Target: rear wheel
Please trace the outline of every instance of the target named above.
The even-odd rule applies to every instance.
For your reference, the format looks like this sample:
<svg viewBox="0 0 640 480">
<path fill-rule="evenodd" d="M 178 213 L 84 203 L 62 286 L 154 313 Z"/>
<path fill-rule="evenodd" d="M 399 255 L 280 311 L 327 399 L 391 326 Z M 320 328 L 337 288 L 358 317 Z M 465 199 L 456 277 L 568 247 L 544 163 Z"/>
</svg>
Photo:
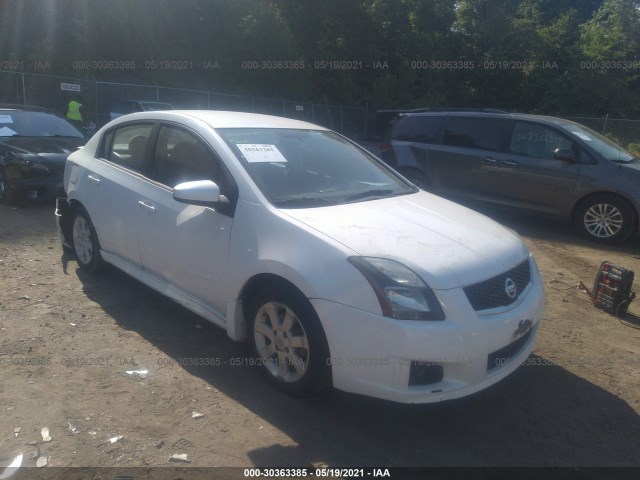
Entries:
<svg viewBox="0 0 640 480">
<path fill-rule="evenodd" d="M 576 212 L 574 223 L 583 236 L 598 243 L 611 244 L 622 242 L 632 234 L 635 225 L 632 207 L 623 198 L 610 194 L 601 194 L 588 198 L 581 203 Z"/>
<path fill-rule="evenodd" d="M 308 396 L 326 389 L 330 384 L 329 349 L 318 317 L 308 300 L 289 287 L 283 286 L 268 286 L 261 289 L 251 301 L 247 312 L 249 321 L 249 334 L 256 362 L 262 368 L 267 380 L 278 388 L 290 394 L 298 396 Z"/>
<path fill-rule="evenodd" d="M 104 267 L 104 262 L 100 254 L 100 247 L 95 229 L 90 219 L 88 214 L 84 208 L 79 207 L 74 210 L 72 218 L 72 232 L 73 252 L 81 269 L 90 272 L 96 272 Z"/>
</svg>

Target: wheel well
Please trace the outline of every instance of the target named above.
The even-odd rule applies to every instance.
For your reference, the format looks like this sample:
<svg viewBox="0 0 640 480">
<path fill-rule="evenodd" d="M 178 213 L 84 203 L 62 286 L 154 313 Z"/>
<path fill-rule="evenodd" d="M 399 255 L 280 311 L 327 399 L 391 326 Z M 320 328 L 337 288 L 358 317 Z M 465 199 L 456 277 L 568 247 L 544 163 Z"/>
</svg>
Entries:
<svg viewBox="0 0 640 480">
<path fill-rule="evenodd" d="M 243 310 L 247 312 L 248 303 L 257 293 L 261 288 L 267 285 L 278 285 L 282 287 L 293 291 L 305 299 L 307 298 L 302 291 L 291 282 L 275 274 L 263 273 L 254 276 L 248 280 L 243 288 L 239 297 L 241 299 Z"/>
<path fill-rule="evenodd" d="M 72 237 L 71 233 L 72 227 L 72 220 L 73 212 L 79 207 L 84 207 L 78 200 L 69 200 L 68 203 L 68 207 L 62 209 L 66 212 L 62 218 L 60 226 L 61 226 L 61 232 L 66 242 L 71 245 L 72 243 Z"/>
<path fill-rule="evenodd" d="M 80 201 L 73 199 L 69 201 L 69 211 L 72 213 L 76 208 L 80 207 L 84 208 Z"/>
<path fill-rule="evenodd" d="M 262 274 L 258 274 L 249 279 L 243 288 L 239 297 L 241 302 L 244 320 L 245 336 L 249 336 L 247 330 L 248 320 L 245 316 L 248 309 L 250 300 L 256 295 L 261 288 L 267 285 L 276 285 L 280 288 L 286 289 L 298 295 L 312 307 L 306 295 L 294 284 L 288 280 L 278 275 L 269 273 L 264 273 Z M 321 324 L 320 327 L 323 331 L 323 333 L 325 332 Z"/>
<path fill-rule="evenodd" d="M 589 199 L 593 197 L 603 195 L 607 195 L 614 196 L 625 202 L 629 207 L 631 211 L 633 216 L 633 220 L 634 230 L 638 228 L 639 215 L 634 206 L 627 198 L 620 194 L 607 191 L 600 191 L 588 194 L 578 200 L 574 205 L 571 214 L 571 221 L 574 222 L 576 221 L 576 217 L 578 210 L 583 203 Z"/>
</svg>

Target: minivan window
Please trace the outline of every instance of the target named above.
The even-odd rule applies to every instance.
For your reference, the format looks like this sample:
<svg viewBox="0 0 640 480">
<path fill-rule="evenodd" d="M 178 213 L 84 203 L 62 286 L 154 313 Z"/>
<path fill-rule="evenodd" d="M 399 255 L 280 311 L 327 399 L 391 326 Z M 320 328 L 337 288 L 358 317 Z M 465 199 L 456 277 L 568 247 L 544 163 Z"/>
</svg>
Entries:
<svg viewBox="0 0 640 480">
<path fill-rule="evenodd" d="M 573 143 L 571 140 L 557 131 L 543 125 L 530 122 L 516 122 L 512 134 L 510 146 L 510 152 L 537 158 L 552 159 L 556 149 L 572 149 Z"/>
<path fill-rule="evenodd" d="M 445 117 L 441 116 L 407 116 L 398 121 L 393 133 L 393 140 L 408 141 L 423 143 L 437 143 L 438 135 Z"/>
<path fill-rule="evenodd" d="M 571 123 L 559 125 L 576 137 L 580 138 L 584 143 L 592 148 L 600 154 L 605 159 L 616 162 L 629 162 L 634 160 L 634 156 L 612 141 L 585 126 Z"/>
<path fill-rule="evenodd" d="M 501 150 L 503 136 L 507 123 L 503 120 L 487 118 L 452 117 L 448 119 L 443 139 L 443 144 L 454 146 L 480 149 L 485 150 Z"/>
</svg>

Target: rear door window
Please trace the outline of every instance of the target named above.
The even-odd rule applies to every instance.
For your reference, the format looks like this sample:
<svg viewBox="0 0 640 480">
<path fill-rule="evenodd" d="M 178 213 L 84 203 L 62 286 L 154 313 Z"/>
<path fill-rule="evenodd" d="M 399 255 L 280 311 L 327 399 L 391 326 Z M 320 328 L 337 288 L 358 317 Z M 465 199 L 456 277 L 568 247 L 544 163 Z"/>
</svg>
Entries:
<svg viewBox="0 0 640 480">
<path fill-rule="evenodd" d="M 148 172 L 148 152 L 149 142 L 154 124 L 135 124 L 123 126 L 109 133 L 106 138 L 106 159 L 121 166 L 143 173 Z"/>
<path fill-rule="evenodd" d="M 453 146 L 497 151 L 502 149 L 503 141 L 507 128 L 508 122 L 504 120 L 488 118 L 452 117 L 448 119 L 443 138 L 443 144 L 449 145 Z"/>
<path fill-rule="evenodd" d="M 408 116 L 400 119 L 395 126 L 392 137 L 395 140 L 408 141 L 431 144 L 437 143 L 442 125 L 443 125 L 445 116 Z"/>
</svg>

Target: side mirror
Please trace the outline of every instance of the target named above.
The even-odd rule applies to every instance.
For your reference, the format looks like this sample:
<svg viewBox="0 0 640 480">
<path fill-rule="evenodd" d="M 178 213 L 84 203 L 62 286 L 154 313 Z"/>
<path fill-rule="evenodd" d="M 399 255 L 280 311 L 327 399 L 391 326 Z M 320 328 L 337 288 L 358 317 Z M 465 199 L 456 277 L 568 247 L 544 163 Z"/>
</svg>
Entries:
<svg viewBox="0 0 640 480">
<path fill-rule="evenodd" d="M 173 198 L 177 201 L 183 203 L 202 206 L 213 206 L 221 201 L 220 189 L 217 184 L 209 180 L 200 180 L 181 183 L 177 185 L 173 188 Z"/>
<path fill-rule="evenodd" d="M 559 160 L 565 161 L 569 161 L 570 162 L 575 160 L 575 156 L 573 150 L 571 149 L 563 148 L 559 148 L 554 151 L 553 158 Z"/>
</svg>

